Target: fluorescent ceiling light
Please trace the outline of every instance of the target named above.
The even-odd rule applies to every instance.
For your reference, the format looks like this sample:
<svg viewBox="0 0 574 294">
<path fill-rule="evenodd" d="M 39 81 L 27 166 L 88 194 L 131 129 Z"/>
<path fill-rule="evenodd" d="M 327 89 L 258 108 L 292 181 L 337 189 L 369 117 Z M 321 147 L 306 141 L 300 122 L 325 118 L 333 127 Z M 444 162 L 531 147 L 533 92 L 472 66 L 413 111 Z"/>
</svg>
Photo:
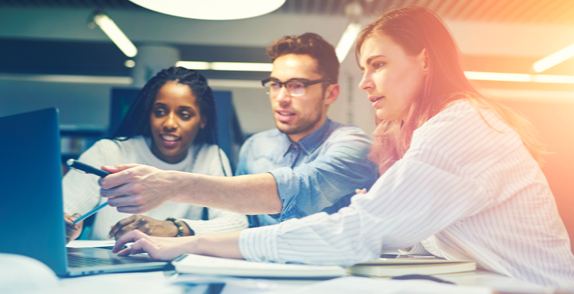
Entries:
<svg viewBox="0 0 574 294">
<path fill-rule="evenodd" d="M 224 20 L 241 19 L 254 17 L 269 13 L 277 9 L 283 5 L 286 0 L 193 0 L 130 0 L 131 2 L 148 9 L 161 13 L 179 17 L 210 20 Z"/>
<path fill-rule="evenodd" d="M 533 69 L 537 72 L 541 72 L 562 62 L 574 56 L 574 44 L 561 50 L 542 59 L 534 63 Z"/>
<path fill-rule="evenodd" d="M 340 40 L 335 49 L 337 57 L 340 63 L 344 60 L 355 41 L 357 37 L 361 30 L 361 24 L 353 22 L 349 24 L 347 28 L 343 34 Z"/>
<path fill-rule="evenodd" d="M 497 81 L 520 82 L 550 83 L 559 83 L 574 84 L 574 76 L 560 75 L 535 75 L 527 74 L 505 73 L 481 72 L 465 71 L 466 77 L 470 80 L 480 80 Z"/>
<path fill-rule="evenodd" d="M 479 80 L 502 81 L 525 82 L 531 82 L 532 78 L 530 74 L 523 74 L 503 73 L 485 72 L 481 72 L 465 71 L 466 77 L 471 80 Z"/>
<path fill-rule="evenodd" d="M 134 45 L 119 28 L 114 22 L 114 21 L 104 14 L 98 14 L 94 16 L 94 21 L 102 30 L 116 45 L 126 56 L 130 57 L 134 57 L 137 53 L 137 49 Z"/>
<path fill-rule="evenodd" d="M 178 61 L 175 65 L 190 69 L 199 70 L 209 70 L 232 71 L 248 71 L 271 72 L 273 68 L 272 63 L 251 63 L 229 62 L 209 62 L 187 61 Z"/>
<path fill-rule="evenodd" d="M 12 75 L 0 75 L 0 80 L 14 80 L 23 81 L 44 82 L 73 83 L 98 84 L 132 85 L 133 79 L 130 77 L 104 76 L 92 76 L 70 75 L 35 75 L 16 74 Z"/>
</svg>

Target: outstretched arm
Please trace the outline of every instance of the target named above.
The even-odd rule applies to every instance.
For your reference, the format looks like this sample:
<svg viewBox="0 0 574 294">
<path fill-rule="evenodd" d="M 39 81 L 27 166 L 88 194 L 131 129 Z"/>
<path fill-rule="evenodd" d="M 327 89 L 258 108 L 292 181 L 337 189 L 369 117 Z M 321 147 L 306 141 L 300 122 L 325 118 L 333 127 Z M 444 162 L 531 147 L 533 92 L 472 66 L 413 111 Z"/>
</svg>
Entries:
<svg viewBox="0 0 574 294">
<path fill-rule="evenodd" d="M 130 213 L 141 213 L 149 211 L 169 202 L 176 202 L 222 209 L 247 214 L 267 214 L 280 213 L 282 209 L 282 204 L 277 191 L 277 185 L 273 176 L 268 173 L 230 177 L 221 177 L 190 173 L 171 171 L 163 171 L 150 166 L 130 164 L 120 164 L 112 166 L 105 166 L 101 168 L 114 174 L 100 180 L 101 196 L 109 198 L 108 202 L 110 206 L 117 207 L 119 212 Z"/>
</svg>

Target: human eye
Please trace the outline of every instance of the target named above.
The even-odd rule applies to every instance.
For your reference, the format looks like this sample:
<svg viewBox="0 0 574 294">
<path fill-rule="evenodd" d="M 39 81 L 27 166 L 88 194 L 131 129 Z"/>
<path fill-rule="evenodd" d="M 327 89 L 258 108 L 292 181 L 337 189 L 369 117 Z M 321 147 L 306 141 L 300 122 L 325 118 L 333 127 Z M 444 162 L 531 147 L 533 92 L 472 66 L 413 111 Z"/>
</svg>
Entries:
<svg viewBox="0 0 574 294">
<path fill-rule="evenodd" d="M 160 107 L 161 108 L 157 108 L 153 110 L 153 112 L 154 116 L 159 117 L 165 116 L 166 112 L 165 109 L 164 109 Z"/>
<path fill-rule="evenodd" d="M 193 113 L 192 113 L 188 111 L 182 111 L 180 114 L 180 116 L 181 118 L 186 120 L 191 118 L 192 116 L 193 118 Z"/>
<path fill-rule="evenodd" d="M 371 64 L 372 68 L 377 69 L 378 69 L 384 66 L 386 63 L 381 61 L 377 61 L 375 62 L 374 62 Z"/>
<path fill-rule="evenodd" d="M 280 83 L 276 81 L 271 81 L 268 83 L 270 88 L 275 89 L 276 89 L 280 88 Z"/>
<path fill-rule="evenodd" d="M 292 90 L 297 90 L 304 89 L 305 87 L 305 85 L 301 82 L 297 81 L 294 81 L 290 82 L 286 85 Z"/>
</svg>

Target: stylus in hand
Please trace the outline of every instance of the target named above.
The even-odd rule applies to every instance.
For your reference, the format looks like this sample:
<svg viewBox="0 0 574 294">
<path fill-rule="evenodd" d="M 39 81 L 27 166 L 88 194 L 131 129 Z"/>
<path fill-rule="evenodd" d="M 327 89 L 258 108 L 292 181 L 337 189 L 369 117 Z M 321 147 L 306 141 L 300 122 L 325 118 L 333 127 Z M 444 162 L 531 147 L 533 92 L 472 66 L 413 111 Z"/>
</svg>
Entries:
<svg viewBox="0 0 574 294">
<path fill-rule="evenodd" d="M 66 164 L 71 168 L 83 172 L 87 173 L 94 174 L 103 178 L 104 177 L 110 174 L 110 173 L 93 167 L 73 159 L 69 159 Z M 95 213 L 104 207 L 108 205 L 107 200 L 106 202 L 93 209 L 72 222 L 76 224 L 81 221 L 82 221 Z"/>
</svg>

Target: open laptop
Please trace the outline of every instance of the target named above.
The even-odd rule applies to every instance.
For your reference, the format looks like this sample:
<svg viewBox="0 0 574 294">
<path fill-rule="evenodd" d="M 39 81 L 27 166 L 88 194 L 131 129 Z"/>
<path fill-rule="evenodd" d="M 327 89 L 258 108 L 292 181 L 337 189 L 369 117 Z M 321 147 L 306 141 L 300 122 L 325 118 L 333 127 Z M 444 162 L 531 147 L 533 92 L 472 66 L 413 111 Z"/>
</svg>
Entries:
<svg viewBox="0 0 574 294">
<path fill-rule="evenodd" d="M 0 252 L 24 255 L 42 261 L 59 276 L 73 276 L 102 273 L 140 270 L 161 269 L 168 266 L 167 262 L 154 261 L 146 255 L 126 257 L 117 256 L 108 249 L 94 248 L 66 248 L 62 187 L 62 177 L 58 112 L 56 107 L 0 118 L 0 235 Z"/>
</svg>

